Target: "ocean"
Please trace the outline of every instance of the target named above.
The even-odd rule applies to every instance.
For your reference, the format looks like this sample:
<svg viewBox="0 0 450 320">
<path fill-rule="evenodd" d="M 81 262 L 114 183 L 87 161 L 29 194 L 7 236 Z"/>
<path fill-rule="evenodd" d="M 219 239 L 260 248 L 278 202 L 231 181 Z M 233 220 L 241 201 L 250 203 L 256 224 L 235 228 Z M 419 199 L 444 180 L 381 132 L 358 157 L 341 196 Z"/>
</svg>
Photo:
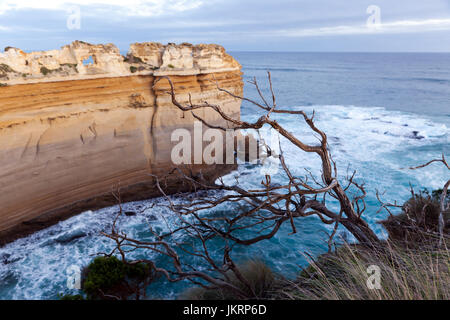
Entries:
<svg viewBox="0 0 450 320">
<path fill-rule="evenodd" d="M 329 135 L 330 149 L 342 179 L 348 171 L 357 170 L 357 180 L 364 183 L 367 191 L 367 209 L 364 217 L 380 237 L 386 237 L 386 232 L 378 222 L 387 216 L 385 212 L 377 212 L 380 206 L 375 196 L 377 189 L 385 200 L 403 202 L 410 197 L 410 185 L 417 190 L 424 188 L 431 190 L 441 188 L 449 176 L 448 170 L 438 163 L 421 170 L 404 169 L 444 155 L 450 159 L 450 54 L 438 53 L 289 53 L 267 52 L 231 52 L 233 56 L 243 65 L 244 81 L 258 78 L 264 93 L 268 94 L 266 71 L 270 70 L 279 108 L 315 112 L 316 125 Z M 68 267 L 73 265 L 83 267 L 97 254 L 111 250 L 114 243 L 100 235 L 100 231 L 109 231 L 118 208 L 114 206 L 96 211 L 88 211 L 0 248 L 0 299 L 58 299 L 58 294 L 77 293 L 67 288 Z M 275 237 L 250 247 L 235 247 L 234 257 L 237 262 L 256 257 L 266 261 L 275 271 L 292 278 L 307 264 L 305 253 L 316 255 L 327 251 L 326 234 L 331 229 L 314 217 L 296 221 L 297 233 L 290 236 L 291 228 L 287 223 Z M 165 209 L 152 205 L 164 203 L 164 198 L 124 204 L 124 210 L 138 212 L 136 216 L 122 216 L 117 225 L 130 236 L 140 239 L 150 239 L 149 224 L 156 230 L 166 230 L 174 219 Z M 320 164 L 318 160 L 300 151 L 282 140 L 281 144 L 288 164 L 296 175 L 305 175 L 306 169 L 319 174 Z M 191 284 L 185 282 L 171 284 L 161 277 L 149 287 L 149 297 L 172 299 Z M 237 170 L 225 177 L 225 181 L 233 181 L 237 176 L 245 187 L 259 186 L 262 177 L 259 167 L 251 164 L 241 164 Z M 277 116 L 277 120 L 287 129 L 308 142 L 316 141 L 300 117 Z M 253 106 L 245 102 L 242 107 L 242 119 L 255 120 L 261 113 Z M 254 89 L 246 81 L 245 96 L 257 99 Z M 158 256 L 149 256 L 159 263 L 169 263 Z M 220 254 L 221 243 L 217 243 L 213 254 Z M 189 260 L 200 268 L 205 267 L 193 258 Z M 283 178 L 273 177 L 279 183 Z"/>
</svg>

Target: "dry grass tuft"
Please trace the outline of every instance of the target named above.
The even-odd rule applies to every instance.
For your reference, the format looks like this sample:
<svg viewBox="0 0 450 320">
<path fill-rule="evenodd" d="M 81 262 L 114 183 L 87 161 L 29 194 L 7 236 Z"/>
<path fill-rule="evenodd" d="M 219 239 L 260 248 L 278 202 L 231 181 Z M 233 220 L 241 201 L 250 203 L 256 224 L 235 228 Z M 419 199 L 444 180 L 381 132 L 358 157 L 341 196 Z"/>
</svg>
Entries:
<svg viewBox="0 0 450 320">
<path fill-rule="evenodd" d="M 250 285 L 251 289 L 249 289 L 240 281 L 236 277 L 233 273 L 229 272 L 229 282 L 245 292 L 248 299 L 266 299 L 270 297 L 278 281 L 277 277 L 271 269 L 263 262 L 259 260 L 249 260 L 241 265 L 239 268 L 240 272 Z M 179 298 L 189 300 L 232 300 L 240 298 L 230 291 L 223 289 L 218 289 L 208 290 L 201 287 L 194 287 L 184 292 Z"/>
<path fill-rule="evenodd" d="M 384 248 L 370 249 L 357 245 L 344 245 L 334 253 L 321 256 L 316 262 L 311 261 L 311 265 L 303 271 L 299 278 L 288 283 L 289 287 L 280 291 L 276 297 L 280 299 L 301 299 L 362 300 L 431 300 L 450 299 L 450 254 L 447 245 L 437 249 L 434 245 L 424 246 L 417 248 L 407 248 L 388 241 Z M 380 289 L 370 289 L 367 283 L 369 277 L 373 273 L 368 273 L 367 268 L 372 265 L 379 267 L 380 273 Z"/>
<path fill-rule="evenodd" d="M 434 192 L 431 196 L 427 191 L 423 191 L 417 194 L 413 194 L 411 198 L 403 204 L 401 213 L 397 215 L 391 215 L 388 219 L 379 222 L 385 227 L 389 234 L 389 239 L 396 241 L 400 241 L 410 245 L 433 241 L 439 238 L 439 234 L 438 230 L 440 209 L 440 192 Z M 450 230 L 450 213 L 448 210 L 443 212 L 444 220 L 444 233 L 448 234 Z"/>
<path fill-rule="evenodd" d="M 254 297 L 249 292 L 249 298 L 270 299 L 291 299 L 298 300 L 311 299 L 358 300 L 450 300 L 450 245 L 448 212 L 444 212 L 445 223 L 443 244 L 439 244 L 438 221 L 439 211 L 438 194 L 429 195 L 426 191 L 412 196 L 402 207 L 402 213 L 381 222 L 389 233 L 389 239 L 374 248 L 356 244 L 351 245 L 347 243 L 336 249 L 336 251 L 319 256 L 316 261 L 310 260 L 310 265 L 294 280 L 287 280 L 277 276 L 261 261 L 250 261 L 241 267 L 241 271 L 257 293 Z M 207 290 L 200 288 L 193 288 L 184 293 L 183 299 L 237 299 L 232 293 L 221 290 Z M 373 287 L 373 270 L 367 269 L 374 265 L 380 272 L 379 288 Z M 243 288 L 237 279 L 232 277 L 233 284 Z"/>
</svg>

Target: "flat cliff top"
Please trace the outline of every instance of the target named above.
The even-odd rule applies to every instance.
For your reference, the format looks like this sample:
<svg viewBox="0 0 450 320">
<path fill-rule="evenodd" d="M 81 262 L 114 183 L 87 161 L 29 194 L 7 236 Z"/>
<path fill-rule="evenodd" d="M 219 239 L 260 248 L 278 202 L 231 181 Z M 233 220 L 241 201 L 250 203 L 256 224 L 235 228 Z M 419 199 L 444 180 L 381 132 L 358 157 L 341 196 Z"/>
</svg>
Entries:
<svg viewBox="0 0 450 320">
<path fill-rule="evenodd" d="M 240 70 L 241 66 L 234 58 L 227 54 L 222 46 L 214 44 L 205 44 L 193 45 L 188 43 L 163 45 L 159 43 L 149 42 L 131 44 L 126 56 L 121 55 L 119 49 L 113 44 L 91 44 L 81 41 L 75 41 L 59 50 L 41 51 L 27 53 L 17 48 L 7 47 L 4 52 L 0 54 L 0 87 L 10 85 L 32 83 L 75 80 L 136 75 L 152 75 L 156 76 L 173 75 L 189 75 L 204 74 Z"/>
</svg>

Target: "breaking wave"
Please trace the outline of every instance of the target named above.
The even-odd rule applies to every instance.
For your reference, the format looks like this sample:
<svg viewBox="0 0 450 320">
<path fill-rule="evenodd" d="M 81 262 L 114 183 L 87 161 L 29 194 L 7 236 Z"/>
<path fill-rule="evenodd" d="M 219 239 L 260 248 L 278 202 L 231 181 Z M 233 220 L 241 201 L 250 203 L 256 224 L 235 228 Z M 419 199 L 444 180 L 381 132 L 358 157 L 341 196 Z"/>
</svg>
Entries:
<svg viewBox="0 0 450 320">
<path fill-rule="evenodd" d="M 422 163 L 449 150 L 449 128 L 438 120 L 412 114 L 368 107 L 327 105 L 295 107 L 310 112 L 315 111 L 316 125 L 328 134 L 331 151 L 340 171 L 340 178 L 346 175 L 347 167 L 358 170 L 358 177 L 365 181 L 369 193 L 367 199 L 368 208 L 366 218 L 379 235 L 384 235 L 382 227 L 376 223 L 383 215 L 374 216 L 378 207 L 374 190 L 387 191 L 386 200 L 406 200 L 409 195 L 409 185 L 433 188 L 441 187 L 446 173 L 440 166 L 432 166 L 425 170 L 408 170 L 402 168 Z M 109 230 L 118 208 L 114 206 L 96 211 L 88 211 L 0 248 L 0 299 L 56 299 L 58 293 L 68 293 L 66 269 L 72 265 L 85 266 L 97 253 L 110 251 L 113 246 L 111 241 L 101 236 L 100 232 Z M 265 259 L 274 269 L 292 277 L 299 269 L 298 265 L 305 265 L 304 250 L 316 255 L 326 250 L 324 233 L 328 228 L 312 217 L 298 222 L 298 234 L 289 235 L 290 230 L 287 225 L 274 238 L 248 248 L 239 246 L 235 254 L 242 259 L 255 256 Z M 141 239 L 150 239 L 149 225 L 158 230 L 165 230 L 171 222 L 166 210 L 153 204 L 164 204 L 165 199 L 153 199 L 124 204 L 122 209 L 131 213 L 121 217 L 117 224 L 130 236 Z M 316 173 L 320 171 L 320 162 L 282 140 L 282 146 L 287 162 L 297 175 L 305 175 L 304 167 Z M 301 119 L 295 117 L 279 118 L 283 126 L 308 143 L 318 143 Z M 241 182 L 248 186 L 259 185 L 262 176 L 257 166 L 251 165 L 241 165 L 238 170 L 224 178 L 234 180 L 234 176 L 243 177 Z M 151 287 L 154 297 L 173 298 L 187 285 L 182 283 L 173 285 L 161 279 Z M 143 254 L 136 251 L 135 255 Z"/>
</svg>

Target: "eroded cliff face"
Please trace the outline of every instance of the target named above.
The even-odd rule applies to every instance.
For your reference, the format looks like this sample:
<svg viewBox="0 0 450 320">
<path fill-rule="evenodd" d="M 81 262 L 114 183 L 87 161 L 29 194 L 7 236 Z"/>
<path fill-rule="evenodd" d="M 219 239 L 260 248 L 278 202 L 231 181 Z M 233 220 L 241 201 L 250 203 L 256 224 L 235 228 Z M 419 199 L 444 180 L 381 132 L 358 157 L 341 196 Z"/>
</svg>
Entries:
<svg viewBox="0 0 450 320">
<path fill-rule="evenodd" d="M 114 44 L 94 45 L 79 41 L 75 41 L 71 44 L 63 47 L 59 50 L 46 51 L 26 53 L 17 48 L 7 47 L 4 53 L 0 53 L 0 82 L 5 85 L 37 82 L 62 81 L 105 77 L 137 75 L 194 75 L 233 71 L 240 69 L 239 63 L 226 53 L 222 46 L 211 44 L 192 45 L 187 43 L 179 45 L 171 44 L 165 45 L 150 42 L 132 44 L 126 58 L 121 55 L 118 48 Z"/>
<path fill-rule="evenodd" d="M 0 57 L 0 125 L 0 237 L 5 241 L 48 225 L 68 216 L 90 209 L 111 205 L 117 202 L 111 192 L 120 189 L 122 201 L 137 200 L 159 195 L 150 175 L 165 176 L 175 167 L 170 158 L 172 148 L 171 133 L 178 128 L 193 129 L 194 119 L 190 112 L 183 112 L 173 105 L 167 92 L 170 83 L 161 76 L 171 76 L 179 101 L 188 101 L 190 93 L 193 103 L 207 101 L 221 106 L 229 115 L 239 118 L 241 102 L 218 90 L 216 84 L 236 94 L 242 95 L 241 66 L 218 45 L 163 45 L 156 43 L 138 43 L 131 45 L 128 55 L 124 58 L 114 45 L 92 45 L 77 41 L 59 50 L 28 53 L 9 47 Z M 224 165 L 192 165 L 189 170 L 213 180 L 233 167 Z M 212 124 L 224 124 L 212 110 L 202 110 L 197 113 Z M 166 181 L 173 192 L 187 189 L 175 176 Z M 89 58 L 94 62 L 86 65 L 82 62 Z"/>
</svg>

